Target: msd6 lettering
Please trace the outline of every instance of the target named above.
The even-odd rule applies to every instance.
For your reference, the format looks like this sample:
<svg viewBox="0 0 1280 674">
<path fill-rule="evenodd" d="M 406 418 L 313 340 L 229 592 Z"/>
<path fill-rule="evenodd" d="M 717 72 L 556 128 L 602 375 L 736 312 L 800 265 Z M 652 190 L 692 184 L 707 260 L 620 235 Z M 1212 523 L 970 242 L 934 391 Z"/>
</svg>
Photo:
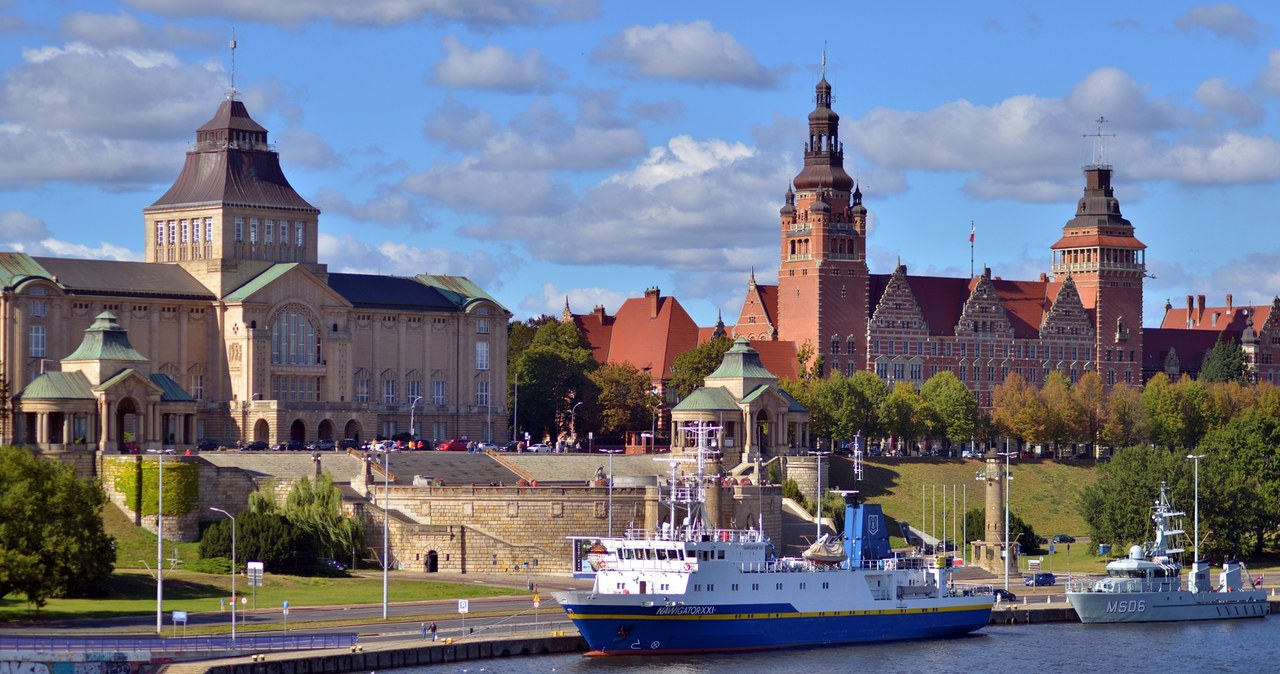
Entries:
<svg viewBox="0 0 1280 674">
<path fill-rule="evenodd" d="M 1145 600 L 1127 600 L 1129 601 L 1107 602 L 1107 613 L 1137 613 L 1145 611 Z"/>
</svg>

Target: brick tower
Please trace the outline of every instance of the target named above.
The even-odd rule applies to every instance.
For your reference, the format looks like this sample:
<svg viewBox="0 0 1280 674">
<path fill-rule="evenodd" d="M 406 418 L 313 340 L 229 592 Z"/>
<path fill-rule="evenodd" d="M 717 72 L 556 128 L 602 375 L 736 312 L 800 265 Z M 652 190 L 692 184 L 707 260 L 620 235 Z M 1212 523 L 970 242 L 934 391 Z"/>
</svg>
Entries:
<svg viewBox="0 0 1280 674">
<path fill-rule="evenodd" d="M 1109 388 L 1119 382 L 1137 385 L 1141 383 L 1142 339 L 1142 300 L 1145 271 L 1145 245 L 1134 236 L 1134 226 L 1122 216 L 1111 185 L 1112 169 L 1105 161 L 1103 144 L 1105 137 L 1100 128 L 1096 136 L 1095 163 L 1084 167 L 1085 187 L 1074 217 L 1064 225 L 1062 238 L 1052 246 L 1052 273 L 1060 279 L 1070 277 L 1074 282 L 1084 307 L 1094 314 L 1096 329 L 1095 360 L 1105 386 Z"/>
<path fill-rule="evenodd" d="M 866 260 L 866 209 L 861 202 L 861 194 L 845 170 L 843 146 L 838 135 L 839 117 L 831 108 L 832 90 L 824 75 L 815 88 L 815 107 L 808 117 L 809 134 L 804 149 L 804 166 L 785 195 L 786 201 L 781 211 L 781 260 L 778 275 L 778 340 L 793 341 L 800 348 L 808 347 L 824 359 L 826 372 L 834 368 L 845 370 L 866 368 L 866 348 L 868 276 Z"/>
</svg>

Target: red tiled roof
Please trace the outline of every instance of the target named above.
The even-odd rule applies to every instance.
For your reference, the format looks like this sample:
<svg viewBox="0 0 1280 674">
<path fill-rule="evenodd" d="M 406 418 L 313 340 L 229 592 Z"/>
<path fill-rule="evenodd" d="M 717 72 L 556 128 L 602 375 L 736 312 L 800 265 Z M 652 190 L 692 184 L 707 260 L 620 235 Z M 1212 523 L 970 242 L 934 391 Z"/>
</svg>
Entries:
<svg viewBox="0 0 1280 674">
<path fill-rule="evenodd" d="M 1198 373 L 1205 355 L 1215 346 L 1222 333 L 1214 331 L 1155 328 L 1146 328 L 1142 330 L 1143 348 L 1143 372 L 1151 374 L 1164 371 L 1164 362 L 1171 348 L 1175 350 L 1179 363 L 1179 371 L 1194 375 Z"/>
<path fill-rule="evenodd" d="M 1145 249 L 1146 245 L 1134 237 L 1127 237 L 1090 234 L 1091 235 L 1076 236 L 1066 235 L 1050 247 L 1055 250 L 1060 249 L 1088 247 L 1102 247 L 1136 249 Z"/>
<path fill-rule="evenodd" d="M 953 335 L 964 306 L 977 282 L 977 278 L 963 278 L 920 276 L 907 274 L 906 278 L 932 335 Z M 1006 310 L 1016 337 L 1022 339 L 1036 338 L 1044 315 L 1050 307 L 1061 286 L 1059 281 L 1012 281 L 996 278 L 991 281 Z M 870 274 L 871 308 L 878 305 L 892 274 Z"/>
<path fill-rule="evenodd" d="M 601 312 L 581 315 L 575 314 L 572 317 L 575 324 L 584 335 L 592 350 L 593 355 L 597 362 L 603 364 L 608 362 L 608 355 L 615 318 Z"/>
<path fill-rule="evenodd" d="M 780 379 L 796 380 L 799 376 L 799 362 L 797 358 L 797 351 L 795 343 L 791 341 L 754 340 L 749 342 L 751 347 L 758 352 L 763 366 Z"/>
<path fill-rule="evenodd" d="M 1270 305 L 1259 306 L 1205 307 L 1202 313 L 1197 306 L 1189 312 L 1185 307 L 1168 309 L 1165 313 L 1160 328 L 1165 329 L 1192 330 L 1239 334 L 1246 326 L 1246 311 L 1255 330 L 1261 330 L 1270 313 Z M 1189 317 L 1194 320 L 1188 322 Z"/>
<path fill-rule="evenodd" d="M 615 315 L 607 363 L 627 362 L 643 370 L 648 368 L 654 379 L 670 379 L 671 365 L 677 356 L 697 346 L 700 329 L 674 297 L 647 297 L 626 299 Z M 651 303 L 658 301 L 657 317 L 652 317 Z"/>
<path fill-rule="evenodd" d="M 776 323 L 778 314 L 778 287 L 775 285 L 765 285 L 757 284 L 757 289 L 759 293 L 762 305 L 767 315 L 769 322 L 776 327 Z"/>
<path fill-rule="evenodd" d="M 1061 282 L 1035 281 L 1010 281 L 999 279 L 993 279 L 993 283 L 1010 320 L 1016 338 L 1031 339 L 1039 336 L 1039 329 L 1045 314 L 1049 310 L 1061 287 Z"/>
</svg>

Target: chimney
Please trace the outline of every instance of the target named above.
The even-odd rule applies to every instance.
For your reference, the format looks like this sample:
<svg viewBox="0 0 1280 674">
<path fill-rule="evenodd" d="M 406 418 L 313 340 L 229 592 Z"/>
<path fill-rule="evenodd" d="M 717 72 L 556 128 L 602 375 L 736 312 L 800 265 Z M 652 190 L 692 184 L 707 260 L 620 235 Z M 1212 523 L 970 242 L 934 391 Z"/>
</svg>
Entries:
<svg viewBox="0 0 1280 674">
<path fill-rule="evenodd" d="M 1229 314 L 1233 312 L 1233 299 L 1232 294 L 1226 294 L 1226 312 Z"/>
<path fill-rule="evenodd" d="M 1187 295 L 1186 300 L 1186 320 L 1188 329 L 1193 328 L 1195 324 L 1194 303 L 1194 297 L 1191 295 Z"/>
<path fill-rule="evenodd" d="M 644 297 L 648 302 L 650 318 L 655 320 L 658 316 L 660 302 L 660 289 L 656 286 L 645 290 Z"/>
<path fill-rule="evenodd" d="M 1198 307 L 1197 316 L 1197 324 L 1203 321 L 1206 308 L 1206 295 L 1197 295 L 1197 302 Z"/>
<path fill-rule="evenodd" d="M 605 316 L 605 310 L 603 305 L 596 305 L 593 310 L 593 313 L 596 319 L 603 323 Z"/>
</svg>

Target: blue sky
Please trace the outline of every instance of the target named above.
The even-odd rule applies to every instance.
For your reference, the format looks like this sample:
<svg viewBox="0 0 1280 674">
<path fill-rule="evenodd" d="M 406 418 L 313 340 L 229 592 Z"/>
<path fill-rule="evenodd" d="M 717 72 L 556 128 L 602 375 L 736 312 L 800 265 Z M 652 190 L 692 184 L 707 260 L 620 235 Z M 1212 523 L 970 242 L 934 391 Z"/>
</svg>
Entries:
<svg viewBox="0 0 1280 674">
<path fill-rule="evenodd" d="M 1280 169 L 1280 3 L 1092 2 L 873 3 L 687 2 L 595 2 L 591 0 L 226 0 L 0 1 L 0 248 L 60 256 L 141 259 L 146 226 L 140 213 L 173 183 L 195 129 L 210 118 L 230 85 L 230 35 L 237 34 L 236 86 L 254 118 L 269 129 L 294 188 L 322 210 L 320 256 L 331 270 L 388 274 L 441 273 L 471 276 L 521 318 L 602 304 L 610 311 L 653 285 L 678 298 L 701 325 L 736 317 L 751 268 L 763 283 L 776 279 L 779 211 L 788 182 L 797 172 L 824 44 L 849 172 L 860 181 L 870 216 L 871 271 L 888 272 L 899 258 L 915 274 L 969 275 L 969 222 L 976 222 L 976 263 L 1005 278 L 1038 278 L 1082 190 L 1081 166 L 1092 161 L 1095 118 L 1105 116 L 1117 196 L 1149 252 L 1144 324 L 1158 325 L 1166 298 L 1179 307 L 1187 294 L 1207 294 L 1209 303 L 1266 303 L 1280 291 L 1280 238 L 1273 236 Z"/>
</svg>

